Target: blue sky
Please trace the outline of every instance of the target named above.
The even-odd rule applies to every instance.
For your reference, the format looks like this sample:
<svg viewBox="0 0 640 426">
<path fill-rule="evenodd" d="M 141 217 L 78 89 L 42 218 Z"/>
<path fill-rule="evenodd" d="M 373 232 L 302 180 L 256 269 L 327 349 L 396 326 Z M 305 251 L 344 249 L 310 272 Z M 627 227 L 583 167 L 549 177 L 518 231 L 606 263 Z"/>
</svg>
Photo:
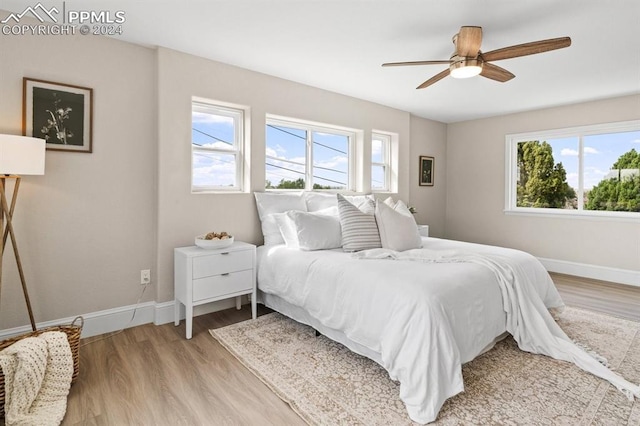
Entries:
<svg viewBox="0 0 640 426">
<path fill-rule="evenodd" d="M 233 118 L 219 115 L 215 115 L 192 111 L 192 143 L 196 145 L 213 147 L 228 150 L 234 147 L 230 143 L 234 138 L 234 123 Z M 228 186 L 234 185 L 236 176 L 234 155 L 211 153 L 198 153 L 193 156 L 193 185 Z"/>
<path fill-rule="evenodd" d="M 306 159 L 306 131 L 289 127 L 268 125 L 266 129 L 266 155 L 272 158 L 267 158 L 266 177 L 275 187 L 282 179 L 289 180 L 304 178 Z M 348 167 L 348 136 L 312 131 L 314 168 L 313 173 L 314 183 L 322 185 L 343 188 L 347 187 Z"/>
<path fill-rule="evenodd" d="M 584 146 L 584 189 L 590 189 L 603 179 L 609 172 L 614 162 L 623 154 L 634 148 L 640 152 L 640 131 L 585 136 L 583 140 Z M 573 188 L 578 189 L 578 137 L 572 138 L 550 139 L 546 141 L 552 146 L 555 163 L 562 162 L 567 174 L 567 181 Z"/>
</svg>

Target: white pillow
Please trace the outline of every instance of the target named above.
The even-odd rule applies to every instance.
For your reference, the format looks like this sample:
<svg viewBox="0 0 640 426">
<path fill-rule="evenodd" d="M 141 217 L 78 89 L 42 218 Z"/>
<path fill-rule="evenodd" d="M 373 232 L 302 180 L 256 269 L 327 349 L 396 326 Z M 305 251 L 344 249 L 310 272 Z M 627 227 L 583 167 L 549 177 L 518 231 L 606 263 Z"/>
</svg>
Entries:
<svg viewBox="0 0 640 426">
<path fill-rule="evenodd" d="M 419 248 L 422 246 L 420 234 L 415 220 L 407 207 L 402 201 L 398 201 L 394 206 L 389 206 L 386 202 L 376 202 L 375 211 L 375 216 L 379 231 L 382 247 L 396 251 L 402 251 Z"/>
<path fill-rule="evenodd" d="M 265 245 L 272 245 L 285 243 L 283 239 L 274 214 L 286 212 L 292 210 L 308 211 L 302 193 L 283 193 L 261 192 L 254 192 L 259 216 L 261 222 Z"/>
<path fill-rule="evenodd" d="M 374 204 L 370 203 L 370 201 L 375 202 L 375 198 L 373 194 L 368 194 L 366 195 L 352 195 L 354 196 L 345 195 L 344 198 L 349 202 L 360 209 L 363 207 L 367 208 L 367 206 L 374 207 Z"/>
<path fill-rule="evenodd" d="M 304 195 L 306 202 L 307 207 L 307 211 L 312 212 L 323 210 L 330 207 L 337 207 L 337 199 L 336 194 L 332 193 L 309 192 L 305 192 Z"/>
<path fill-rule="evenodd" d="M 307 206 L 307 211 L 312 212 L 326 209 L 330 207 L 337 207 L 337 194 L 333 193 L 313 192 L 309 191 L 304 193 Z M 376 200 L 372 194 L 366 195 L 343 195 L 344 198 L 352 204 L 358 207 L 368 202 L 368 200 Z"/>
<path fill-rule="evenodd" d="M 288 248 L 299 249 L 299 245 L 294 223 L 287 215 L 287 213 L 279 213 L 272 215 L 275 219 L 280 231 L 281 235 L 285 243 Z"/>
<path fill-rule="evenodd" d="M 342 245 L 344 250 L 348 252 L 377 248 L 381 248 L 380 236 L 374 215 L 375 207 L 373 200 L 369 199 L 364 202 L 363 206 L 359 208 L 352 204 L 339 194 L 337 194 L 338 207 L 342 232 Z"/>
<path fill-rule="evenodd" d="M 311 213 L 296 211 L 290 211 L 286 213 L 287 219 L 282 221 L 284 225 L 282 229 L 288 247 L 294 248 L 298 247 L 302 250 L 318 250 L 338 248 L 342 246 L 342 237 L 340 221 L 337 215 L 331 214 L 334 209 L 337 210 L 337 207 Z"/>
<path fill-rule="evenodd" d="M 389 197 L 384 200 L 384 202 L 385 204 L 393 208 L 396 206 L 396 202 L 394 201 L 392 197 Z"/>
</svg>

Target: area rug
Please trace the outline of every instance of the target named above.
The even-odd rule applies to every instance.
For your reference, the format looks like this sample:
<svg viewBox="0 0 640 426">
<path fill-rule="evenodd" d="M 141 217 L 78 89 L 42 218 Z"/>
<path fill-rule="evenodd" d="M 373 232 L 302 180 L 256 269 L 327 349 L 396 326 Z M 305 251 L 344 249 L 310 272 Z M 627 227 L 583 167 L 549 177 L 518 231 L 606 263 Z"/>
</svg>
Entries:
<svg viewBox="0 0 640 426">
<path fill-rule="evenodd" d="M 313 329 L 276 313 L 271 313 L 252 320 L 209 331 L 215 338 L 311 425 L 415 425 L 408 417 L 404 405 L 399 398 L 399 384 L 391 380 L 385 370 L 376 363 L 323 336 L 316 337 Z M 465 391 L 445 402 L 434 425 L 640 425 L 640 401 L 632 402 L 608 383 L 584 372 L 572 364 L 521 351 L 510 336 L 489 351 L 463 367 Z M 567 308 L 559 319 L 560 325 L 571 338 L 607 358 L 612 369 L 634 383 L 640 383 L 640 323 L 625 320 L 574 308 Z"/>
</svg>

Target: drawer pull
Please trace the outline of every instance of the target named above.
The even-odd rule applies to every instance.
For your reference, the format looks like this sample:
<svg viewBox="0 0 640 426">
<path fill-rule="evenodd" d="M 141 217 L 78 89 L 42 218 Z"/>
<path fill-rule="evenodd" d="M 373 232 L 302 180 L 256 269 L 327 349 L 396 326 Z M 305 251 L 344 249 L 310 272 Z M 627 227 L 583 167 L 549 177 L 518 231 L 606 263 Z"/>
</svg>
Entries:
<svg viewBox="0 0 640 426">
<path fill-rule="evenodd" d="M 229 273 L 225 273 L 221 274 L 221 276 L 227 276 L 231 274 Z"/>
<path fill-rule="evenodd" d="M 227 255 L 230 253 L 228 252 L 224 252 L 219 254 L 223 255 Z"/>
</svg>

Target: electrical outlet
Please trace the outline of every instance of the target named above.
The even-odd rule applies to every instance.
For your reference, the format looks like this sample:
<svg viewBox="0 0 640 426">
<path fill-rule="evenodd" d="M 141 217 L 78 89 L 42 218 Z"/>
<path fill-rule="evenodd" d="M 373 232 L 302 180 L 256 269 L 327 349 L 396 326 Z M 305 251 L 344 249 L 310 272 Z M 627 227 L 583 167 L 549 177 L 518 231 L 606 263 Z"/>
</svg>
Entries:
<svg viewBox="0 0 640 426">
<path fill-rule="evenodd" d="M 141 270 L 140 273 L 140 284 L 142 285 L 146 285 L 150 283 L 151 279 L 151 277 L 150 270 L 146 269 L 148 270 Z"/>
</svg>

